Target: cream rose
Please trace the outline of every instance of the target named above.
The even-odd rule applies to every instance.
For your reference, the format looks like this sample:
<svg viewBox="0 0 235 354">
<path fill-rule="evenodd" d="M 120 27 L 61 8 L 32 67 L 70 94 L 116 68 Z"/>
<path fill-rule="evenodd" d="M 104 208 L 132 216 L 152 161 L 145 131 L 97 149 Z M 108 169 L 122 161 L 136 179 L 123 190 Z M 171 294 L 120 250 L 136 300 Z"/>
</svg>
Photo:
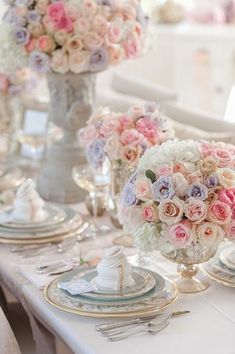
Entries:
<svg viewBox="0 0 235 354">
<path fill-rule="evenodd" d="M 219 160 L 211 156 L 207 156 L 207 157 L 203 159 L 200 163 L 201 167 L 201 170 L 206 173 L 210 173 L 216 170 L 219 164 Z"/>
<path fill-rule="evenodd" d="M 52 57 L 51 66 L 53 71 L 63 74 L 67 72 L 69 70 L 68 59 L 68 55 L 61 50 L 57 50 L 52 53 Z"/>
<path fill-rule="evenodd" d="M 66 48 L 69 53 L 71 53 L 75 51 L 81 51 L 83 48 L 83 42 L 81 37 L 77 35 L 78 36 L 74 36 L 68 39 L 66 43 Z"/>
<path fill-rule="evenodd" d="M 159 207 L 159 219 L 163 222 L 169 225 L 172 225 L 178 223 L 182 220 L 184 209 L 183 203 L 179 198 L 175 197 L 172 199 L 166 199 L 160 202 Z"/>
<path fill-rule="evenodd" d="M 95 32 L 89 32 L 84 38 L 84 43 L 85 47 L 92 50 L 94 49 L 101 48 L 103 46 L 104 42 L 104 38 L 100 35 Z"/>
<path fill-rule="evenodd" d="M 232 169 L 228 168 L 220 168 L 217 170 L 217 174 L 220 184 L 225 188 L 230 188 L 235 187 L 235 173 Z"/>
<path fill-rule="evenodd" d="M 68 31 L 67 33 L 65 30 L 60 30 L 58 31 L 54 34 L 55 41 L 60 45 L 64 45 L 69 37 Z"/>
<path fill-rule="evenodd" d="M 70 54 L 69 57 L 69 67 L 72 72 L 77 73 L 81 73 L 87 71 L 89 67 L 89 52 L 85 51 L 78 51 L 80 52 L 75 52 Z"/>
<path fill-rule="evenodd" d="M 38 0 L 35 9 L 38 13 L 42 15 L 46 13 L 47 7 L 49 3 L 49 0 Z"/>
<path fill-rule="evenodd" d="M 179 172 L 178 173 L 174 173 L 172 177 L 173 183 L 176 193 L 176 195 L 180 197 L 184 197 L 187 193 L 187 190 L 189 186 L 189 184 L 187 180 L 184 176 L 184 175 Z"/>
<path fill-rule="evenodd" d="M 214 223 L 209 222 L 205 222 L 197 227 L 196 229 L 196 233 L 201 244 L 208 247 L 212 246 L 215 250 L 224 237 L 225 234 L 221 226 L 218 225 Z"/>
<path fill-rule="evenodd" d="M 28 26 L 28 30 L 29 32 L 33 37 L 38 38 L 43 35 L 45 34 L 45 30 L 44 26 L 40 23 L 30 23 Z"/>
</svg>

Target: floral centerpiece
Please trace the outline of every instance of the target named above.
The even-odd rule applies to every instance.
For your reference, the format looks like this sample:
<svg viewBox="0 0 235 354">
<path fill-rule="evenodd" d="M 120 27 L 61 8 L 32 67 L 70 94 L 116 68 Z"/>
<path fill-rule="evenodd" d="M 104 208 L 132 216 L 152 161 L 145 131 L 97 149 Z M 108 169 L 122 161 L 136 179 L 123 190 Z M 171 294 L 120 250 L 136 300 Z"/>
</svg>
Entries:
<svg viewBox="0 0 235 354">
<path fill-rule="evenodd" d="M 219 244 L 227 234 L 232 237 L 235 214 L 231 196 L 234 192 L 235 182 L 235 146 L 221 143 L 197 142 L 187 140 L 185 141 L 169 141 L 158 147 L 154 147 L 146 152 L 139 163 L 137 172 L 130 177 L 123 190 L 121 198 L 120 221 L 126 230 L 133 235 L 137 247 L 147 251 L 156 249 L 160 249 L 165 256 L 184 265 L 180 267 L 181 277 L 177 284 L 182 292 L 192 292 L 205 289 L 208 285 L 195 279 L 196 271 L 193 265 L 209 260 L 215 253 Z"/>
<path fill-rule="evenodd" d="M 86 127 L 81 130 L 79 135 L 81 145 L 86 147 L 88 162 L 95 168 L 101 166 L 107 158 L 111 164 L 111 194 L 114 206 L 113 207 L 114 211 L 111 215 L 116 226 L 118 226 L 116 219 L 117 217 L 116 202 L 113 201 L 119 196 L 124 184 L 136 167 L 141 157 L 147 149 L 155 145 L 158 145 L 167 140 L 174 137 L 174 133 L 171 128 L 167 120 L 160 113 L 155 103 L 144 103 L 146 104 L 131 106 L 128 112 L 122 113 L 111 112 L 108 108 L 102 108 L 98 109 L 88 122 Z"/>
<path fill-rule="evenodd" d="M 17 65 L 23 63 L 42 73 L 47 73 L 51 102 L 49 113 L 50 120 L 64 130 L 63 138 L 51 147 L 48 153 L 48 160 L 38 184 L 39 190 L 43 197 L 52 201 L 74 203 L 83 197 L 81 190 L 79 191 L 71 176 L 71 171 L 73 167 L 82 163 L 84 158 L 82 151 L 77 145 L 77 130 L 85 125 L 92 112 L 95 93 L 95 73 L 105 70 L 111 65 L 115 65 L 126 59 L 133 59 L 142 53 L 143 49 L 147 23 L 147 19 L 143 13 L 138 0 L 7 0 L 9 8 L 4 17 L 5 29 L 1 29 L 5 35 L 7 44 L 3 45 L 2 49 L 8 47 L 10 42 L 9 58 L 14 58 Z M 6 67 L 13 69 L 7 62 Z M 0 49 L 0 64 L 1 62 L 1 47 Z M 11 65 L 15 61 L 10 59 Z"/>
<path fill-rule="evenodd" d="M 138 0 L 81 0 L 77 1 L 71 0 L 25 0 L 21 1 L 12 0 L 8 1 L 9 8 L 3 20 L 11 26 L 11 39 L 16 42 L 12 49 L 21 54 L 34 69 L 40 72 L 45 73 L 51 70 L 63 74 L 67 72 L 80 73 L 89 71 L 96 72 L 104 70 L 110 65 L 116 64 L 126 59 L 133 59 L 141 53 L 143 48 L 143 39 L 145 32 L 147 20 L 141 9 Z"/>
</svg>

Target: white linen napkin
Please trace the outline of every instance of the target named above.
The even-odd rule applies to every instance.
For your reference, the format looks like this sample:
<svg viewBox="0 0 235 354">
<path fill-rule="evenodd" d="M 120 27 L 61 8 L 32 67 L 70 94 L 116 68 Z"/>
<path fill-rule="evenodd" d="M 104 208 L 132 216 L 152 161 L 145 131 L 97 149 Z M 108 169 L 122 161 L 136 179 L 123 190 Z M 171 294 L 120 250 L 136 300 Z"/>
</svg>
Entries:
<svg viewBox="0 0 235 354">
<path fill-rule="evenodd" d="M 94 291 L 95 289 L 95 288 L 91 283 L 91 282 L 84 280 L 86 279 L 81 279 L 79 280 L 72 280 L 68 282 L 62 282 L 58 284 L 59 288 L 63 289 L 67 291 L 72 295 L 78 295 Z"/>
</svg>

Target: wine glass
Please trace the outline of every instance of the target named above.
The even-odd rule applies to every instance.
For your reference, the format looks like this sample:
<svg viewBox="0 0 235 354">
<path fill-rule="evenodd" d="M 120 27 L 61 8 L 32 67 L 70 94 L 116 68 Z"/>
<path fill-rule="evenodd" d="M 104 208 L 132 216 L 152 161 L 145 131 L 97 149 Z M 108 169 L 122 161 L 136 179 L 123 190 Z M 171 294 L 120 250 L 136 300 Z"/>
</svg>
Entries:
<svg viewBox="0 0 235 354">
<path fill-rule="evenodd" d="M 103 194 L 104 197 L 107 197 L 109 188 L 110 180 L 109 170 L 107 166 L 104 165 L 100 168 L 96 170 L 91 167 L 92 166 L 86 165 L 80 165 L 73 168 L 72 174 L 75 182 L 79 187 L 87 191 L 89 194 L 93 211 L 93 219 L 91 224 L 90 222 L 86 232 L 86 236 L 95 238 L 98 233 L 102 233 L 106 232 L 111 229 L 106 225 L 99 226 L 97 223 L 98 210 L 98 206 L 97 197 Z"/>
</svg>

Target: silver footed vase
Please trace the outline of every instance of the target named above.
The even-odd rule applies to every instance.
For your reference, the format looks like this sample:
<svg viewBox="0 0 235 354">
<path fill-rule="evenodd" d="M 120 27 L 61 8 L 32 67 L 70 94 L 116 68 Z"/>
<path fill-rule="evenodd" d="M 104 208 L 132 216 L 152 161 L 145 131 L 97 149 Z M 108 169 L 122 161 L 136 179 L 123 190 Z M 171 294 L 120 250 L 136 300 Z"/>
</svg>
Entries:
<svg viewBox="0 0 235 354">
<path fill-rule="evenodd" d="M 92 115 L 95 96 L 95 75 L 90 73 L 77 74 L 71 73 L 64 74 L 54 73 L 48 74 L 48 84 L 50 95 L 49 121 L 53 123 L 63 131 L 62 137 L 51 145 L 47 152 L 46 162 L 41 175 L 38 180 L 38 191 L 43 198 L 49 201 L 61 203 L 74 203 L 84 200 L 84 196 L 85 192 L 76 185 L 72 177 L 72 171 L 73 167 L 86 163 L 85 152 L 79 145 L 77 135 L 78 130 L 85 126 L 88 119 Z"/>
</svg>

